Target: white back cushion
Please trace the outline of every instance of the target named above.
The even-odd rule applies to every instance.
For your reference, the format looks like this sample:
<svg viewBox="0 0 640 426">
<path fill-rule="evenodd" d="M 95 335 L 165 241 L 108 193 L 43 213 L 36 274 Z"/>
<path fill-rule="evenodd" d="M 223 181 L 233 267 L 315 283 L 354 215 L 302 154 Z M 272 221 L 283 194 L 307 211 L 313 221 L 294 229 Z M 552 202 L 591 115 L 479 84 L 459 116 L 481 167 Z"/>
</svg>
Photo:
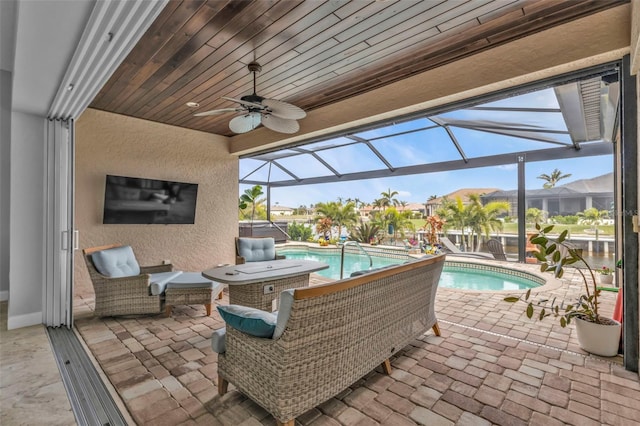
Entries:
<svg viewBox="0 0 640 426">
<path fill-rule="evenodd" d="M 92 255 L 93 262 L 97 270 L 103 275 L 113 278 L 135 276 L 140 274 L 140 267 L 130 246 L 122 246 L 115 248 L 99 251 Z"/>
<path fill-rule="evenodd" d="M 281 292 L 279 298 L 278 312 L 275 329 L 274 333 L 272 337 L 274 340 L 279 338 L 283 333 L 286 327 L 286 325 L 290 316 L 293 303 L 294 299 L 293 295 L 294 293 L 294 289 L 288 289 Z"/>
<path fill-rule="evenodd" d="M 274 238 L 269 237 L 265 238 L 238 238 L 238 252 L 239 256 L 244 257 L 246 262 L 250 262 L 274 260 L 276 256 L 275 243 Z"/>
</svg>

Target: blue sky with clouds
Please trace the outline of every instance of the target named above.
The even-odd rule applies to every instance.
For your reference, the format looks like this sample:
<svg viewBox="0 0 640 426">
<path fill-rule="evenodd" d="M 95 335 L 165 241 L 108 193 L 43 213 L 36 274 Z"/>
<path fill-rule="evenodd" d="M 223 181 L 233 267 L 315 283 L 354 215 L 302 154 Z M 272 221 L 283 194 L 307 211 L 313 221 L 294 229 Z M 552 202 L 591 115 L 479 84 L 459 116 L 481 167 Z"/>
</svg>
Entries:
<svg viewBox="0 0 640 426">
<path fill-rule="evenodd" d="M 271 189 L 271 204 L 295 207 L 342 199 L 359 199 L 365 202 L 372 202 L 390 189 L 398 192 L 397 198 L 402 201 L 424 203 L 431 195 L 442 196 L 463 188 L 495 188 L 504 190 L 517 189 L 517 165 L 510 165 L 479 168 L 398 177 Z M 468 158 L 557 147 L 543 142 L 464 128 L 480 121 L 490 125 L 515 126 L 524 128 L 567 131 L 560 112 L 556 112 L 486 111 L 475 109 L 461 109 L 437 115 L 435 119 L 456 120 L 459 125 L 450 127 Z M 434 123 L 424 118 L 384 128 L 370 130 L 355 135 L 371 140 L 373 145 L 394 167 L 398 167 L 460 159 L 458 152 L 443 128 L 437 128 L 386 138 L 389 133 L 425 127 Z M 542 173 L 551 174 L 554 169 L 571 174 L 570 178 L 562 180 L 559 185 L 580 179 L 593 178 L 613 171 L 613 155 L 528 163 L 525 167 L 527 189 L 540 189 L 545 181 L 536 178 Z M 362 143 L 320 152 L 321 156 L 341 173 L 380 169 L 385 167 Z M 546 108 L 559 109 L 554 91 L 550 88 L 513 97 L 481 105 L 491 107 Z M 283 160 L 279 162 L 299 176 L 327 174 L 326 168 L 307 155 Z M 259 163 L 254 160 L 241 160 L 241 179 Z M 541 135 L 566 144 L 571 144 L 569 136 L 555 133 L 542 133 Z M 273 168 L 270 173 L 271 181 L 291 178 Z M 318 142 L 318 144 L 341 143 L 341 137 L 333 141 Z M 249 186 L 240 185 L 241 193 Z"/>
</svg>

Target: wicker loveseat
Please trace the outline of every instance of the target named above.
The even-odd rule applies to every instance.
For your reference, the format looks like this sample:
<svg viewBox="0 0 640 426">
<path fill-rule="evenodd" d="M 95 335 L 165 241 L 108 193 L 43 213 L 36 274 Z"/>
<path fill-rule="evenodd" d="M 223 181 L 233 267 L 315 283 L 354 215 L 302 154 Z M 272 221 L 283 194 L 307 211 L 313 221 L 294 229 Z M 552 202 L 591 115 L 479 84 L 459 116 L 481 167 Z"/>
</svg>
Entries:
<svg viewBox="0 0 640 426">
<path fill-rule="evenodd" d="M 230 326 L 226 327 L 218 361 L 218 388 L 221 395 L 226 393 L 229 382 L 273 415 L 279 424 L 294 426 L 296 417 L 336 395 L 381 364 L 387 375 L 391 370 L 389 358 L 412 341 L 432 328 L 439 335 L 434 308 L 435 294 L 446 256 L 442 255 L 414 261 L 315 287 L 287 290 L 281 293 L 274 338 L 255 337 Z M 216 348 L 214 332 L 211 344 Z"/>
</svg>

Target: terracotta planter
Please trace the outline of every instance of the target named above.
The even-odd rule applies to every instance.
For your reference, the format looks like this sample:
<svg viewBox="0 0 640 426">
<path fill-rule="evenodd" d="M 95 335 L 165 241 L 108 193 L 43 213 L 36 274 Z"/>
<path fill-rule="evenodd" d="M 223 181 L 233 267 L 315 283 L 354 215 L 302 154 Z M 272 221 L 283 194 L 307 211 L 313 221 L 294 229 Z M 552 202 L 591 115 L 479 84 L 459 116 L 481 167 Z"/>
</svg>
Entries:
<svg viewBox="0 0 640 426">
<path fill-rule="evenodd" d="M 574 318 L 579 345 L 585 350 L 591 354 L 609 357 L 617 355 L 620 341 L 621 329 L 621 322 L 610 320 L 611 324 L 599 324 L 583 320 L 579 318 Z"/>
<path fill-rule="evenodd" d="M 602 284 L 612 284 L 613 282 L 613 274 L 608 275 L 604 275 L 600 274 L 599 277 L 599 282 Z"/>
</svg>

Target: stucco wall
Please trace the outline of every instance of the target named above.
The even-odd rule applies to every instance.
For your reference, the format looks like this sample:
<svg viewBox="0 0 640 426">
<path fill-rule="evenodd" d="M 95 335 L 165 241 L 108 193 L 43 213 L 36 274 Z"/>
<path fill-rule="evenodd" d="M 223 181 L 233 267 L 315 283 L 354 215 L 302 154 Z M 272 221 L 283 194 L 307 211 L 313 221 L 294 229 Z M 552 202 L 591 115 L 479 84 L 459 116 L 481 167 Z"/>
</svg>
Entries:
<svg viewBox="0 0 640 426">
<path fill-rule="evenodd" d="M 238 195 L 238 158 L 229 155 L 227 138 L 91 109 L 87 109 L 76 122 L 76 191 L 75 224 L 80 233 L 80 249 L 114 243 L 128 244 L 132 246 L 141 265 L 155 265 L 168 258 L 177 269 L 188 271 L 200 271 L 221 263 L 235 262 L 234 238 L 238 233 L 237 205 Z M 198 183 L 195 225 L 102 225 L 105 179 L 107 174 L 193 183 Z M 75 295 L 82 297 L 93 292 L 81 250 L 77 250 L 75 258 Z"/>
</svg>

